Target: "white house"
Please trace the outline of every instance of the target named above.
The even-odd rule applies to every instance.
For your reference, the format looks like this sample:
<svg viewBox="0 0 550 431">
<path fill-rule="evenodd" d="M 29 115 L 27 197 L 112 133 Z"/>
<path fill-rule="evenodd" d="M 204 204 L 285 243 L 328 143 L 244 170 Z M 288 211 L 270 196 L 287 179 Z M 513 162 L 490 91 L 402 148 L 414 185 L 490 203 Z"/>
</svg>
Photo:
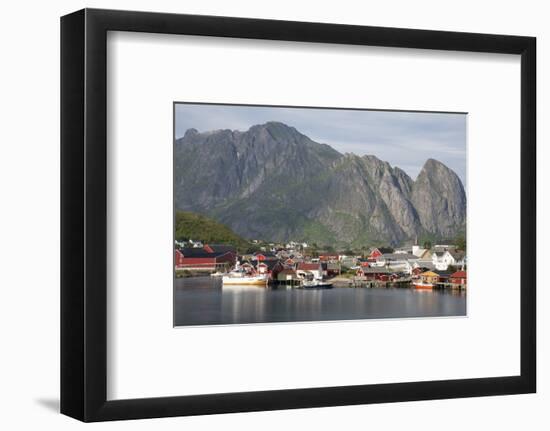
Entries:
<svg viewBox="0 0 550 431">
<path fill-rule="evenodd" d="M 341 255 L 340 254 L 338 259 L 340 263 L 342 266 L 351 267 L 357 265 L 358 260 L 358 256 Z"/>
<path fill-rule="evenodd" d="M 419 246 L 414 246 L 413 251 L 413 255 L 417 256 L 418 260 L 414 264 L 414 268 L 422 268 L 435 269 L 433 262 L 433 255 L 431 250 L 429 249 L 420 248 Z"/>
<path fill-rule="evenodd" d="M 385 267 L 390 270 L 396 272 L 402 272 L 406 273 L 411 274 L 415 264 L 419 259 L 418 257 L 408 253 L 386 253 L 388 254 L 383 254 L 376 259 L 376 261 L 370 266 L 379 267 Z"/>
<path fill-rule="evenodd" d="M 394 253 L 397 254 L 411 254 L 412 250 L 412 246 L 404 246 L 404 247 L 396 249 L 395 249 Z"/>
<path fill-rule="evenodd" d="M 308 275 L 312 275 L 314 279 L 319 280 L 323 280 L 323 271 L 322 266 L 320 262 L 312 263 L 301 262 L 297 264 L 296 272 L 299 278 L 308 278 Z"/>
<path fill-rule="evenodd" d="M 453 250 L 449 250 L 443 251 L 437 251 L 432 254 L 432 262 L 436 270 L 447 270 L 449 266 L 453 266 L 462 267 L 465 265 L 465 253 L 460 251 Z"/>
<path fill-rule="evenodd" d="M 412 248 L 412 254 L 420 258 L 424 257 L 422 256 L 430 249 L 423 248 L 418 245 L 413 245 Z"/>
</svg>

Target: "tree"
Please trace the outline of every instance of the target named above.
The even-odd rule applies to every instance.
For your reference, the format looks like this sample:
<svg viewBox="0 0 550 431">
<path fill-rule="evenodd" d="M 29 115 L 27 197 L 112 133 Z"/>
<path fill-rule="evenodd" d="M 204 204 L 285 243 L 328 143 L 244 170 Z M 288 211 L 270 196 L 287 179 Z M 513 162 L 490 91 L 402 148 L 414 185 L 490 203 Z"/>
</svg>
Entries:
<svg viewBox="0 0 550 431">
<path fill-rule="evenodd" d="M 228 244 L 235 246 L 239 250 L 245 250 L 249 245 L 248 241 L 235 233 L 228 227 L 218 222 L 203 215 L 182 211 L 177 211 L 175 223 L 175 240 L 182 241 L 192 238 L 202 242 Z"/>
<path fill-rule="evenodd" d="M 464 251 L 466 251 L 466 239 L 464 235 L 459 235 L 455 240 L 455 244 L 459 250 Z"/>
<path fill-rule="evenodd" d="M 351 271 L 349 267 L 345 266 L 341 265 L 343 266 L 340 266 L 340 274 L 344 274 L 349 272 Z"/>
<path fill-rule="evenodd" d="M 246 248 L 246 254 L 253 254 L 260 251 L 260 246 L 256 245 L 252 245 Z"/>
<path fill-rule="evenodd" d="M 432 245 L 432 242 L 430 240 L 426 240 L 425 242 L 424 240 L 423 247 L 425 249 L 431 249 Z"/>
<path fill-rule="evenodd" d="M 311 257 L 316 258 L 320 257 L 319 256 L 319 253 L 317 249 L 309 249 L 309 253 L 308 253 Z"/>
</svg>

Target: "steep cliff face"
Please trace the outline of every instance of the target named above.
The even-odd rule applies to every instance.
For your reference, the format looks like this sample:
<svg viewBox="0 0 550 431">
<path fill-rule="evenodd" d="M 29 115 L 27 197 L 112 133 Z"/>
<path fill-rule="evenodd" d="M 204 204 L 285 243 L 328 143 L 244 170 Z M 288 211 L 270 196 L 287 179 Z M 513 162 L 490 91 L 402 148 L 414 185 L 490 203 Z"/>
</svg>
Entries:
<svg viewBox="0 0 550 431">
<path fill-rule="evenodd" d="M 440 237 L 451 237 L 465 227 L 466 217 L 466 195 L 461 181 L 453 171 L 440 162 L 433 159 L 428 159 L 414 184 L 411 196 L 411 201 L 418 212 L 423 229 Z"/>
<path fill-rule="evenodd" d="M 415 182 L 402 170 L 372 156 L 342 155 L 328 145 L 316 143 L 293 128 L 280 123 L 271 122 L 251 127 L 247 132 L 224 130 L 200 133 L 191 128 L 175 145 L 175 208 L 206 214 L 227 225 L 242 236 L 277 241 L 300 239 L 326 244 L 364 245 L 379 242 L 398 243 L 425 233 L 451 238 L 464 225 L 466 201 L 462 185 L 454 172 L 435 160 L 429 160 Z"/>
</svg>

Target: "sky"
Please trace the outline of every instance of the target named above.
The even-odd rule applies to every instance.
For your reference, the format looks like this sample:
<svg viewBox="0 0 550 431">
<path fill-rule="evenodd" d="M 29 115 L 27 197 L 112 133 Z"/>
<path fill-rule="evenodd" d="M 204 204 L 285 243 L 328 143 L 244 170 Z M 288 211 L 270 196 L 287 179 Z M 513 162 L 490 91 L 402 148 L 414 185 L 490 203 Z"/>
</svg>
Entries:
<svg viewBox="0 0 550 431">
<path fill-rule="evenodd" d="M 328 144 L 341 153 L 353 153 L 359 155 L 374 155 L 378 158 L 402 169 L 415 180 L 426 160 L 430 157 L 440 161 L 456 172 L 462 182 L 466 186 L 466 133 L 467 115 L 462 113 L 443 113 L 361 110 L 268 107 L 229 105 L 187 104 L 177 103 L 175 111 L 175 132 L 176 138 L 182 137 L 187 129 L 194 128 L 201 132 L 222 129 L 246 131 L 252 126 L 270 121 L 278 121 L 293 127 L 316 142 Z"/>
</svg>

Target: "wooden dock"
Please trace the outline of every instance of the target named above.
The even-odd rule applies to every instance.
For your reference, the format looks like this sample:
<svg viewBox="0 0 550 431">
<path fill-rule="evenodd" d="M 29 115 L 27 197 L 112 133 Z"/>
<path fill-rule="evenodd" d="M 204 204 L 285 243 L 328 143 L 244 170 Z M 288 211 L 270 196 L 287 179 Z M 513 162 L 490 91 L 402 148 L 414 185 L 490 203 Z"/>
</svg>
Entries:
<svg viewBox="0 0 550 431">
<path fill-rule="evenodd" d="M 369 280 L 364 277 L 355 277 L 350 280 L 350 287 L 359 288 L 389 288 L 393 287 L 400 288 L 407 288 L 411 287 L 411 278 L 405 278 L 389 281 L 373 280 Z"/>
<path fill-rule="evenodd" d="M 402 278 L 391 281 L 371 280 L 358 276 L 349 280 L 348 286 L 355 288 L 413 288 L 411 278 Z M 434 289 L 466 290 L 466 285 L 464 284 L 446 283 L 443 282 L 435 284 Z"/>
<path fill-rule="evenodd" d="M 435 288 L 438 289 L 445 289 L 462 290 L 466 290 L 466 284 L 459 284 L 444 282 L 438 282 L 440 283 L 435 283 Z"/>
</svg>

